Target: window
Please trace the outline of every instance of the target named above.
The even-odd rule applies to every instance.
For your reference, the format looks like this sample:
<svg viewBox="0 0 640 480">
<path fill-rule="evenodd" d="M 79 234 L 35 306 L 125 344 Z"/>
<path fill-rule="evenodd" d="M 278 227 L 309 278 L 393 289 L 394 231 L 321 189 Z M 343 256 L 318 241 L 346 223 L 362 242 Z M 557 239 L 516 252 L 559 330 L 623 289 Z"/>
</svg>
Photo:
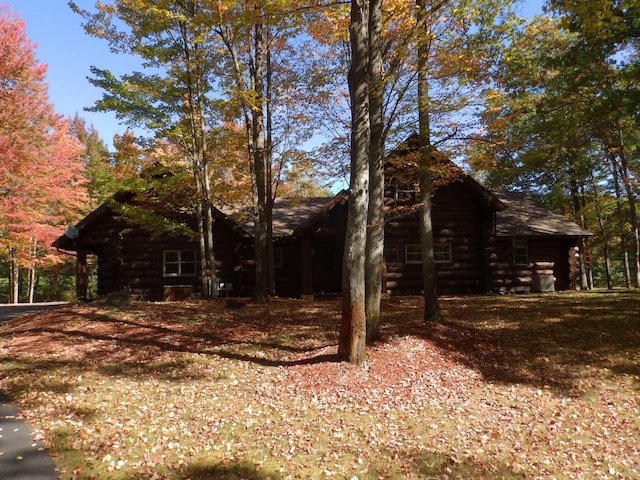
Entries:
<svg viewBox="0 0 640 480">
<path fill-rule="evenodd" d="M 528 247 L 526 239 L 518 238 L 514 238 L 513 243 L 513 259 L 514 265 L 528 265 Z"/>
<path fill-rule="evenodd" d="M 398 245 L 393 244 L 391 245 L 384 245 L 384 258 L 386 264 L 400 264 L 399 255 L 399 250 Z"/>
<path fill-rule="evenodd" d="M 415 202 L 417 199 L 417 191 L 415 185 L 405 184 L 407 185 L 395 185 L 395 200 L 399 202 Z"/>
<path fill-rule="evenodd" d="M 452 263 L 452 253 L 451 244 L 447 243 L 435 243 L 433 253 L 435 263 Z"/>
<path fill-rule="evenodd" d="M 405 247 L 405 264 L 418 264 L 422 263 L 422 259 L 421 244 L 406 244 Z"/>
<path fill-rule="evenodd" d="M 192 250 L 168 250 L 163 252 L 163 276 L 195 276 L 196 272 L 196 253 Z"/>
<path fill-rule="evenodd" d="M 447 243 L 435 243 L 433 250 L 434 263 L 452 263 L 452 251 L 451 244 Z M 420 244 L 407 244 L 405 247 L 405 264 L 418 264 L 422 263 L 422 253 Z"/>
</svg>

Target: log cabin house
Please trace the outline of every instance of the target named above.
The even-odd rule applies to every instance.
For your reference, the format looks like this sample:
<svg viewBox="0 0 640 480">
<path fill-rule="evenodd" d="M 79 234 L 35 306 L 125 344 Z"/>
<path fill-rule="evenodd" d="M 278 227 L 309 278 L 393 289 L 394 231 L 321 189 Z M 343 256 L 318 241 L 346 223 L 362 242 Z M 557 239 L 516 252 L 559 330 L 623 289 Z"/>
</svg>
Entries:
<svg viewBox="0 0 640 480">
<path fill-rule="evenodd" d="M 438 291 L 443 294 L 542 292 L 575 288 L 580 241 L 591 234 L 567 219 L 548 210 L 522 194 L 491 192 L 446 160 L 455 175 L 441 175 L 434 182 L 432 218 Z M 78 297 L 85 298 L 87 291 L 87 254 L 97 258 L 98 297 L 127 288 L 134 297 L 147 300 L 175 300 L 202 293 L 197 243 L 194 238 L 152 234 L 139 226 L 127 224 L 105 203 L 56 240 L 52 246 L 67 252 L 75 252 L 77 259 L 76 285 Z M 303 297 L 340 293 L 342 286 L 342 260 L 347 213 L 348 192 L 342 191 L 332 198 L 276 199 L 273 211 L 275 295 L 287 297 Z M 383 271 L 383 290 L 390 295 L 417 294 L 422 293 L 422 281 L 418 215 L 419 206 L 415 201 L 415 184 L 405 180 L 413 168 L 388 161 L 386 195 L 385 247 Z M 217 278 L 222 296 L 250 296 L 254 285 L 253 224 L 216 208 L 213 228 Z M 403 147 L 395 151 L 389 158 L 404 157 L 410 149 Z M 131 196 L 120 192 L 113 199 L 122 202 L 132 201 Z M 435 153 L 434 164 L 442 164 L 442 157 Z"/>
</svg>

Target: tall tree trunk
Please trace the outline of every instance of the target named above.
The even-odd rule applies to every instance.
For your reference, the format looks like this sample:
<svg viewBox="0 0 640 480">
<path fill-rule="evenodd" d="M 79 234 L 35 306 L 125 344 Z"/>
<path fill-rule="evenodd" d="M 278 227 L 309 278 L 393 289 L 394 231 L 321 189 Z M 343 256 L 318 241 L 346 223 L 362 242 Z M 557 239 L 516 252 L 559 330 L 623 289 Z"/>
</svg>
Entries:
<svg viewBox="0 0 640 480">
<path fill-rule="evenodd" d="M 216 274 L 214 244 L 213 217 L 213 198 L 210 181 L 208 153 L 204 120 L 204 112 L 200 113 L 200 130 L 202 141 L 202 146 L 200 151 L 202 168 L 202 181 L 203 201 L 204 242 L 208 276 L 207 280 L 211 286 L 210 294 L 213 298 L 218 296 L 219 282 Z"/>
<path fill-rule="evenodd" d="M 384 143 L 383 130 L 383 99 L 384 87 L 382 75 L 382 41 L 381 37 L 382 23 L 382 0 L 370 0 L 369 11 L 369 99 L 370 131 L 369 160 L 369 199 L 367 225 L 366 287 L 367 342 L 371 343 L 379 340 L 380 310 L 382 287 L 382 267 L 384 256 Z"/>
<path fill-rule="evenodd" d="M 418 100 L 419 134 L 420 191 L 420 199 L 422 203 L 422 208 L 420 218 L 420 231 L 422 258 L 422 267 L 424 291 L 424 322 L 436 322 L 443 321 L 437 294 L 437 282 L 435 265 L 433 257 L 433 233 L 431 217 L 431 190 L 432 170 L 431 166 L 433 149 L 430 136 L 430 107 L 428 62 L 430 47 L 430 39 L 423 26 L 427 24 L 427 0 L 417 0 L 417 23 L 423 31 L 418 40 Z"/>
<path fill-rule="evenodd" d="M 271 146 L 266 144 L 264 126 L 264 113 L 267 101 L 264 86 L 265 79 L 264 64 L 269 47 L 264 37 L 265 25 L 257 21 L 252 27 L 248 42 L 251 46 L 249 72 L 249 86 L 245 81 L 245 69 L 241 64 L 238 51 L 235 45 L 233 29 L 228 29 L 222 25 L 215 29 L 228 51 L 238 91 L 252 93 L 240 100 L 245 122 L 246 134 L 250 166 L 255 229 L 255 288 L 253 294 L 254 301 L 266 303 L 273 288 L 272 202 L 271 198 L 271 154 Z M 258 1 L 254 5 L 256 18 L 262 18 Z"/>
<path fill-rule="evenodd" d="M 351 158 L 350 191 L 343 263 L 343 284 L 342 315 L 338 353 L 341 358 L 355 364 L 362 364 L 366 358 L 365 266 L 368 189 L 368 146 L 370 135 L 368 104 L 368 0 L 351 0 L 350 39 L 352 56 L 348 79 L 351 104 Z"/>
<path fill-rule="evenodd" d="M 267 255 L 268 260 L 267 265 L 268 272 L 267 277 L 268 291 L 269 295 L 275 295 L 274 249 L 273 240 L 273 206 L 275 199 L 277 189 L 274 189 L 272 168 L 273 162 L 273 91 L 272 87 L 273 75 L 273 69 L 271 59 L 271 28 L 267 27 L 266 32 L 267 36 L 266 45 L 266 70 L 265 74 L 266 80 L 266 91 L 265 96 L 266 102 L 266 138 L 265 155 L 266 163 L 265 167 L 266 175 L 266 200 L 267 246 L 268 250 Z"/>
<path fill-rule="evenodd" d="M 622 131 L 619 119 L 618 121 L 618 135 L 620 164 L 624 188 L 627 195 L 627 201 L 629 205 L 629 219 L 631 224 L 631 228 L 633 245 L 633 255 L 634 259 L 633 268 L 633 286 L 640 289 L 640 234 L 635 195 L 630 174 Z"/>
<path fill-rule="evenodd" d="M 265 144 L 264 117 L 264 66 L 265 54 L 264 25 L 256 24 L 253 29 L 253 40 L 254 56 L 251 70 L 252 84 L 252 89 L 255 95 L 251 109 L 252 115 L 251 133 L 253 138 L 254 198 L 256 208 L 255 235 L 255 249 L 256 281 L 253 297 L 256 302 L 267 303 L 269 295 L 269 279 L 270 273 L 269 266 L 270 262 L 269 255 L 270 250 L 269 245 L 269 223 L 270 219 L 267 183 L 266 153 Z"/>
<path fill-rule="evenodd" d="M 569 180 L 569 188 L 575 220 L 577 221 L 582 228 L 586 229 L 586 221 L 583 214 L 581 195 L 578 183 L 571 167 L 569 165 L 567 173 Z M 586 239 L 583 243 L 583 248 L 581 258 L 581 269 L 580 286 L 581 290 L 590 289 L 592 288 L 591 276 L 590 272 L 591 266 L 591 256 L 590 247 Z"/>
<path fill-rule="evenodd" d="M 19 289 L 20 281 L 19 274 L 20 270 L 17 258 L 15 256 L 15 250 L 12 246 L 9 249 L 9 303 L 14 304 L 19 303 Z"/>
<path fill-rule="evenodd" d="M 605 278 L 608 290 L 612 290 L 613 286 L 611 272 L 611 267 L 609 241 L 609 237 L 604 222 L 600 206 L 600 201 L 597 184 L 592 173 L 591 178 L 592 189 L 594 193 L 594 200 L 596 213 L 599 227 L 602 238 L 605 273 Z"/>
<path fill-rule="evenodd" d="M 190 40 L 190 31 L 188 22 L 183 22 L 180 27 L 182 38 L 183 54 L 186 60 L 186 72 L 188 93 L 187 98 L 191 140 L 188 148 L 191 152 L 190 158 L 193 171 L 197 194 L 196 217 L 198 224 L 202 297 L 218 297 L 218 282 L 215 270 L 214 235 L 213 230 L 212 195 L 209 172 L 209 156 L 208 152 L 206 118 L 203 102 L 205 95 L 202 83 L 202 76 L 196 69 L 200 67 L 195 59 L 200 56 L 199 47 Z M 195 16 L 198 12 L 191 9 L 190 14 Z"/>
<path fill-rule="evenodd" d="M 630 265 L 629 260 L 629 253 L 626 228 L 623 211 L 622 200 L 622 195 L 621 191 L 619 169 L 615 155 L 610 149 L 607 149 L 607 157 L 609 158 L 610 166 L 610 170 L 612 174 L 613 184 L 616 200 L 616 206 L 618 230 L 618 235 L 620 238 L 620 242 L 623 260 L 623 272 L 625 285 L 626 289 L 631 287 Z"/>
<path fill-rule="evenodd" d="M 37 241 L 33 239 L 33 244 L 32 249 L 30 253 L 32 261 L 33 262 L 31 266 L 28 270 L 27 293 L 27 303 L 31 304 L 34 303 L 35 296 L 36 278 L 36 263 L 35 263 L 37 252 Z"/>
<path fill-rule="evenodd" d="M 211 285 L 208 283 L 211 277 L 207 271 L 207 250 L 204 231 L 204 216 L 202 211 L 203 207 L 202 202 L 199 198 L 196 204 L 196 222 L 198 226 L 198 246 L 200 262 L 200 279 L 202 291 L 202 296 L 206 297 L 210 295 Z M 196 178 L 196 185 L 198 185 L 198 181 Z"/>
<path fill-rule="evenodd" d="M 34 303 L 35 297 L 36 275 L 36 268 L 37 267 L 33 266 L 28 269 L 28 278 L 27 303 L 31 304 Z"/>
</svg>

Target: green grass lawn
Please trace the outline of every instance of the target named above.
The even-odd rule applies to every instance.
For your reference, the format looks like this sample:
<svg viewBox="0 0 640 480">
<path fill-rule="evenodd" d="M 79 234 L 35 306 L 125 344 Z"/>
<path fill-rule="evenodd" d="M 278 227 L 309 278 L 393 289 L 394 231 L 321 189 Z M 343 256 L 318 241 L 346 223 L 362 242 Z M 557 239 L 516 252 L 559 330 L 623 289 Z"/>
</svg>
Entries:
<svg viewBox="0 0 640 480">
<path fill-rule="evenodd" d="M 225 302 L 135 303 L 123 310 L 76 305 L 34 315 L 0 326 L 0 388 L 14 398 L 39 437 L 46 442 L 63 479 L 505 479 L 525 478 L 640 479 L 640 292 L 444 297 L 440 301 L 447 322 L 435 325 L 422 324 L 421 297 L 401 297 L 383 301 L 383 340 L 368 349 L 366 364 L 360 368 L 336 361 L 340 309 L 339 300 L 307 301 L 276 299 L 267 307 L 250 303 L 241 309 L 228 309 Z"/>
</svg>

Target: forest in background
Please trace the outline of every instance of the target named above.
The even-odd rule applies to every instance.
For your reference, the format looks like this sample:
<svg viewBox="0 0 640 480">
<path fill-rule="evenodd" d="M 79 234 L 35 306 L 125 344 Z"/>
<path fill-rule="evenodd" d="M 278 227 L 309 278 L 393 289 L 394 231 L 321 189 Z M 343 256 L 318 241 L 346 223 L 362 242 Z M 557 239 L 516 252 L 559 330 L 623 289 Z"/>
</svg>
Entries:
<svg viewBox="0 0 640 480">
<path fill-rule="evenodd" d="M 65 119 L 55 113 L 46 95 L 45 66 L 38 63 L 22 21 L 2 6 L 0 24 L 0 302 L 71 299 L 74 258 L 54 251 L 48 246 L 59 235 L 118 190 L 155 191 L 152 200 L 200 214 L 205 237 L 212 205 L 243 203 L 254 208 L 258 248 L 262 248 L 264 293 L 269 294 L 269 208 L 276 195 L 311 195 L 327 193 L 338 172 L 349 172 L 351 123 L 348 72 L 353 60 L 349 43 L 349 4 L 324 2 L 260 2 L 260 6 L 234 1 L 151 2 L 142 0 L 106 2 L 94 12 L 82 11 L 71 2 L 88 34 L 104 38 L 115 50 L 139 55 L 143 69 L 116 79 L 105 66 L 94 67 L 91 81 L 106 93 L 92 109 L 115 111 L 124 124 L 111 152 L 98 132 L 79 118 Z M 636 205 L 638 182 L 638 1 L 549 1 L 544 15 L 530 19 L 517 18 L 509 1 L 470 0 L 462 2 L 446 1 L 426 5 L 421 23 L 416 23 L 415 3 L 383 1 L 380 74 L 383 153 L 418 129 L 418 48 L 425 52 L 430 145 L 466 166 L 489 188 L 525 191 L 595 234 L 584 247 L 588 287 L 638 287 L 639 244 Z M 152 226 L 160 223 L 142 212 L 122 212 Z M 173 175 L 140 175 L 161 163 Z M 170 204 L 178 187 L 185 194 Z M 202 258 L 211 262 L 214 254 L 208 250 Z"/>
</svg>

